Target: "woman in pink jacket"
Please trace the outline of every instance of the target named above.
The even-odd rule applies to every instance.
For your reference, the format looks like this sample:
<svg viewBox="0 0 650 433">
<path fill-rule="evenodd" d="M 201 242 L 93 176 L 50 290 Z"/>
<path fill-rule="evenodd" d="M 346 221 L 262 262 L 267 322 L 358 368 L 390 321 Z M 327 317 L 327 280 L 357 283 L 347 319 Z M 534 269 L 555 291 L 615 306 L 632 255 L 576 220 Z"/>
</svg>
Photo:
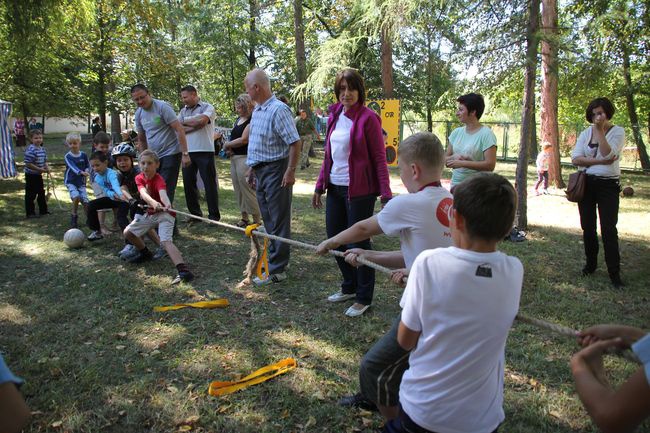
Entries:
<svg viewBox="0 0 650 433">
<path fill-rule="evenodd" d="M 357 71 L 352 69 L 345 69 L 337 75 L 334 89 L 338 102 L 329 108 L 330 113 L 325 144 L 325 155 L 312 200 L 313 208 L 322 208 L 321 196 L 326 192 L 326 231 L 329 239 L 357 222 L 372 216 L 377 196 L 381 196 L 382 203 L 386 202 L 392 197 L 390 188 L 385 149 L 380 120 L 376 113 L 364 106 L 365 96 L 365 87 L 363 79 Z M 339 302 L 354 299 L 355 303 L 347 309 L 345 314 L 350 317 L 360 316 L 368 309 L 372 301 L 375 277 L 373 269 L 364 266 L 356 268 L 346 263 L 344 259 L 336 257 L 343 279 L 340 290 L 327 298 L 331 302 Z M 361 242 L 340 247 L 341 252 L 351 248 L 371 249 L 370 239 Z"/>
</svg>

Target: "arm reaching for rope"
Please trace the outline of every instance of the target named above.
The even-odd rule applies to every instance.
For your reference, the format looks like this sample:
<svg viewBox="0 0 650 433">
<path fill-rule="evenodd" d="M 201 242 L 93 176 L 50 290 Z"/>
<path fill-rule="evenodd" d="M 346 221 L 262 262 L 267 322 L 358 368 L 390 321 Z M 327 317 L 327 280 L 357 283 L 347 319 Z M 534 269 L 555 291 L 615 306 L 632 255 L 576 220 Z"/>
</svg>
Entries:
<svg viewBox="0 0 650 433">
<path fill-rule="evenodd" d="M 341 246 L 361 241 L 369 238 L 375 235 L 384 234 L 379 224 L 376 216 L 371 217 L 356 223 L 347 229 L 328 239 L 320 243 L 316 249 L 316 254 L 321 255 L 325 255 L 331 250 L 335 249 Z"/>
<path fill-rule="evenodd" d="M 639 334 L 644 332 L 635 328 L 615 325 L 600 325 L 581 332 L 578 338 L 586 347 L 572 357 L 571 366 L 578 394 L 587 411 L 599 428 L 604 432 L 630 432 L 650 415 L 650 376 L 650 341 L 650 335 L 638 342 L 643 345 L 634 348 L 645 367 L 641 367 L 616 390 L 608 383 L 603 366 L 603 355 L 608 349 L 629 347 L 630 343 L 639 340 Z"/>
</svg>

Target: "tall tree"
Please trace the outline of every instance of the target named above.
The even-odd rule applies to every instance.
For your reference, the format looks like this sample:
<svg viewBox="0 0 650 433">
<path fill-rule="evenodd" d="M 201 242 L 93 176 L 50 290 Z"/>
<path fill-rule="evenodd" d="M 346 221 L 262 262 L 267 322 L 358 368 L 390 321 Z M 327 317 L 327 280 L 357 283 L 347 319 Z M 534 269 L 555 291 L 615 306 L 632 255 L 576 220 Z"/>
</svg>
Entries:
<svg viewBox="0 0 650 433">
<path fill-rule="evenodd" d="M 549 180 L 558 188 L 565 188 L 561 172 L 559 140 L 558 109 L 558 13 L 557 0 L 541 0 L 542 5 L 541 76 L 541 107 L 540 111 L 541 127 L 541 139 L 551 144 L 553 151 L 553 157 L 549 166 Z"/>
<path fill-rule="evenodd" d="M 294 0 L 294 28 L 295 46 L 296 68 L 296 75 L 297 87 L 300 87 L 306 83 L 307 75 L 307 71 L 305 45 L 305 34 L 303 20 L 303 13 L 302 0 Z M 303 109 L 308 110 L 309 106 L 309 102 L 305 94 L 301 94 L 299 100 L 300 108 Z"/>
<path fill-rule="evenodd" d="M 515 224 L 519 229 L 527 229 L 527 185 L 528 153 L 535 136 L 534 124 L 535 108 L 535 87 L 537 64 L 538 44 L 539 14 L 540 0 L 529 0 L 528 21 L 526 36 L 526 64 L 525 71 L 521 134 L 516 174 L 516 179 L 518 202 Z"/>
</svg>

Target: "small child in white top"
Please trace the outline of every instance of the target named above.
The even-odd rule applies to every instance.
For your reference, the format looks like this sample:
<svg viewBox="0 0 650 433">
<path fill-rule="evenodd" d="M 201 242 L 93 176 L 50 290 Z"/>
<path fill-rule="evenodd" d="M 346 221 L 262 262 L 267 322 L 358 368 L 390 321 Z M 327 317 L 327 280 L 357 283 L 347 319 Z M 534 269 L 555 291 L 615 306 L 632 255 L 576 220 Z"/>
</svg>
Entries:
<svg viewBox="0 0 650 433">
<path fill-rule="evenodd" d="M 403 309 L 397 340 L 405 350 L 412 350 L 409 359 L 409 369 L 403 374 L 399 396 L 401 408 L 399 417 L 386 423 L 384 432 L 490 433 L 496 430 L 505 417 L 502 406 L 503 400 L 504 352 L 508 332 L 518 311 L 523 275 L 523 266 L 519 260 L 497 251 L 496 245 L 512 227 L 516 206 L 516 195 L 513 187 L 506 179 L 496 174 L 478 173 L 456 186 L 450 223 L 454 247 L 425 251 L 418 256 L 413 265 L 401 303 Z"/>
<path fill-rule="evenodd" d="M 552 147 L 550 143 L 545 140 L 542 144 L 542 151 L 538 153 L 536 160 L 536 167 L 538 176 L 538 180 L 535 186 L 535 191 L 538 196 L 540 194 L 538 190 L 539 186 L 543 183 L 543 189 L 542 193 L 547 194 L 549 178 L 549 167 L 551 156 Z"/>
</svg>

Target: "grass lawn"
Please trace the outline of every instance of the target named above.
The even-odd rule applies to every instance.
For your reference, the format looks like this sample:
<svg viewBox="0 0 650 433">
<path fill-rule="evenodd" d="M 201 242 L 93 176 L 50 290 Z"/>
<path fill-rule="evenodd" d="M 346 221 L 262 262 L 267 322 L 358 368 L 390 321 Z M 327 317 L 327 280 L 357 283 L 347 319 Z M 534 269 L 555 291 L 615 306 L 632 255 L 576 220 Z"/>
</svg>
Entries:
<svg viewBox="0 0 650 433">
<path fill-rule="evenodd" d="M 10 368 L 27 381 L 22 390 L 34 415 L 29 432 L 340 432 L 374 432 L 383 424 L 378 414 L 338 408 L 335 400 L 358 389 L 358 360 L 398 315 L 401 290 L 378 274 L 373 308 L 362 318 L 350 319 L 342 315 L 348 305 L 328 303 L 325 297 L 338 289 L 339 273 L 332 257 L 318 258 L 309 251 L 293 248 L 288 281 L 265 288 L 236 288 L 248 257 L 249 243 L 240 233 L 202 224 L 182 228 L 176 242 L 198 277 L 192 284 L 169 285 L 176 272 L 168 259 L 139 266 L 124 264 L 114 255 L 122 246 L 117 236 L 76 250 L 68 250 L 61 241 L 68 224 L 68 195 L 62 183 L 62 166 L 56 167 L 57 194 L 65 210 L 60 210 L 52 196 L 48 203 L 53 214 L 36 220 L 24 220 L 23 177 L 0 182 L 0 254 L 2 278 L 0 285 L 0 347 Z M 650 328 L 648 278 L 650 274 L 650 177 L 624 174 L 622 184 L 635 187 L 635 197 L 621 200 L 619 230 L 625 290 L 617 291 L 611 288 L 604 265 L 590 279 L 579 276 L 583 258 L 577 206 L 566 201 L 559 190 L 548 196 L 529 197 L 529 227 L 527 243 L 502 243 L 501 250 L 520 258 L 526 270 L 520 311 L 528 315 L 578 329 L 597 323 L 614 322 Z M 506 349 L 505 400 L 506 420 L 499 432 L 595 432 L 575 393 L 567 361 L 576 349 L 574 342 L 526 325 L 514 324 Z M 324 214 L 309 207 L 318 168 L 299 172 L 294 192 L 292 228 L 294 239 L 315 243 L 325 237 Z M 298 368 L 272 380 L 218 399 L 206 393 L 211 380 L 233 380 L 286 357 L 297 358 Z M 224 222 L 236 222 L 239 218 L 229 177 L 229 162 L 219 160 L 220 206 Z M 187 309 L 165 313 L 153 313 L 153 306 L 224 297 L 231 301 L 227 309 L 207 310 Z M 605 362 L 617 384 L 637 367 L 611 356 Z M 399 241 L 381 236 L 373 240 L 376 249 L 397 249 Z M 60 161 L 65 150 L 58 140 L 48 143 L 48 152 Z M 496 171 L 513 180 L 515 165 L 498 163 Z M 395 170 L 391 170 L 394 191 L 404 191 Z M 180 184 L 176 200 L 179 209 L 186 208 Z M 650 432 L 648 422 L 639 431 Z"/>
</svg>

